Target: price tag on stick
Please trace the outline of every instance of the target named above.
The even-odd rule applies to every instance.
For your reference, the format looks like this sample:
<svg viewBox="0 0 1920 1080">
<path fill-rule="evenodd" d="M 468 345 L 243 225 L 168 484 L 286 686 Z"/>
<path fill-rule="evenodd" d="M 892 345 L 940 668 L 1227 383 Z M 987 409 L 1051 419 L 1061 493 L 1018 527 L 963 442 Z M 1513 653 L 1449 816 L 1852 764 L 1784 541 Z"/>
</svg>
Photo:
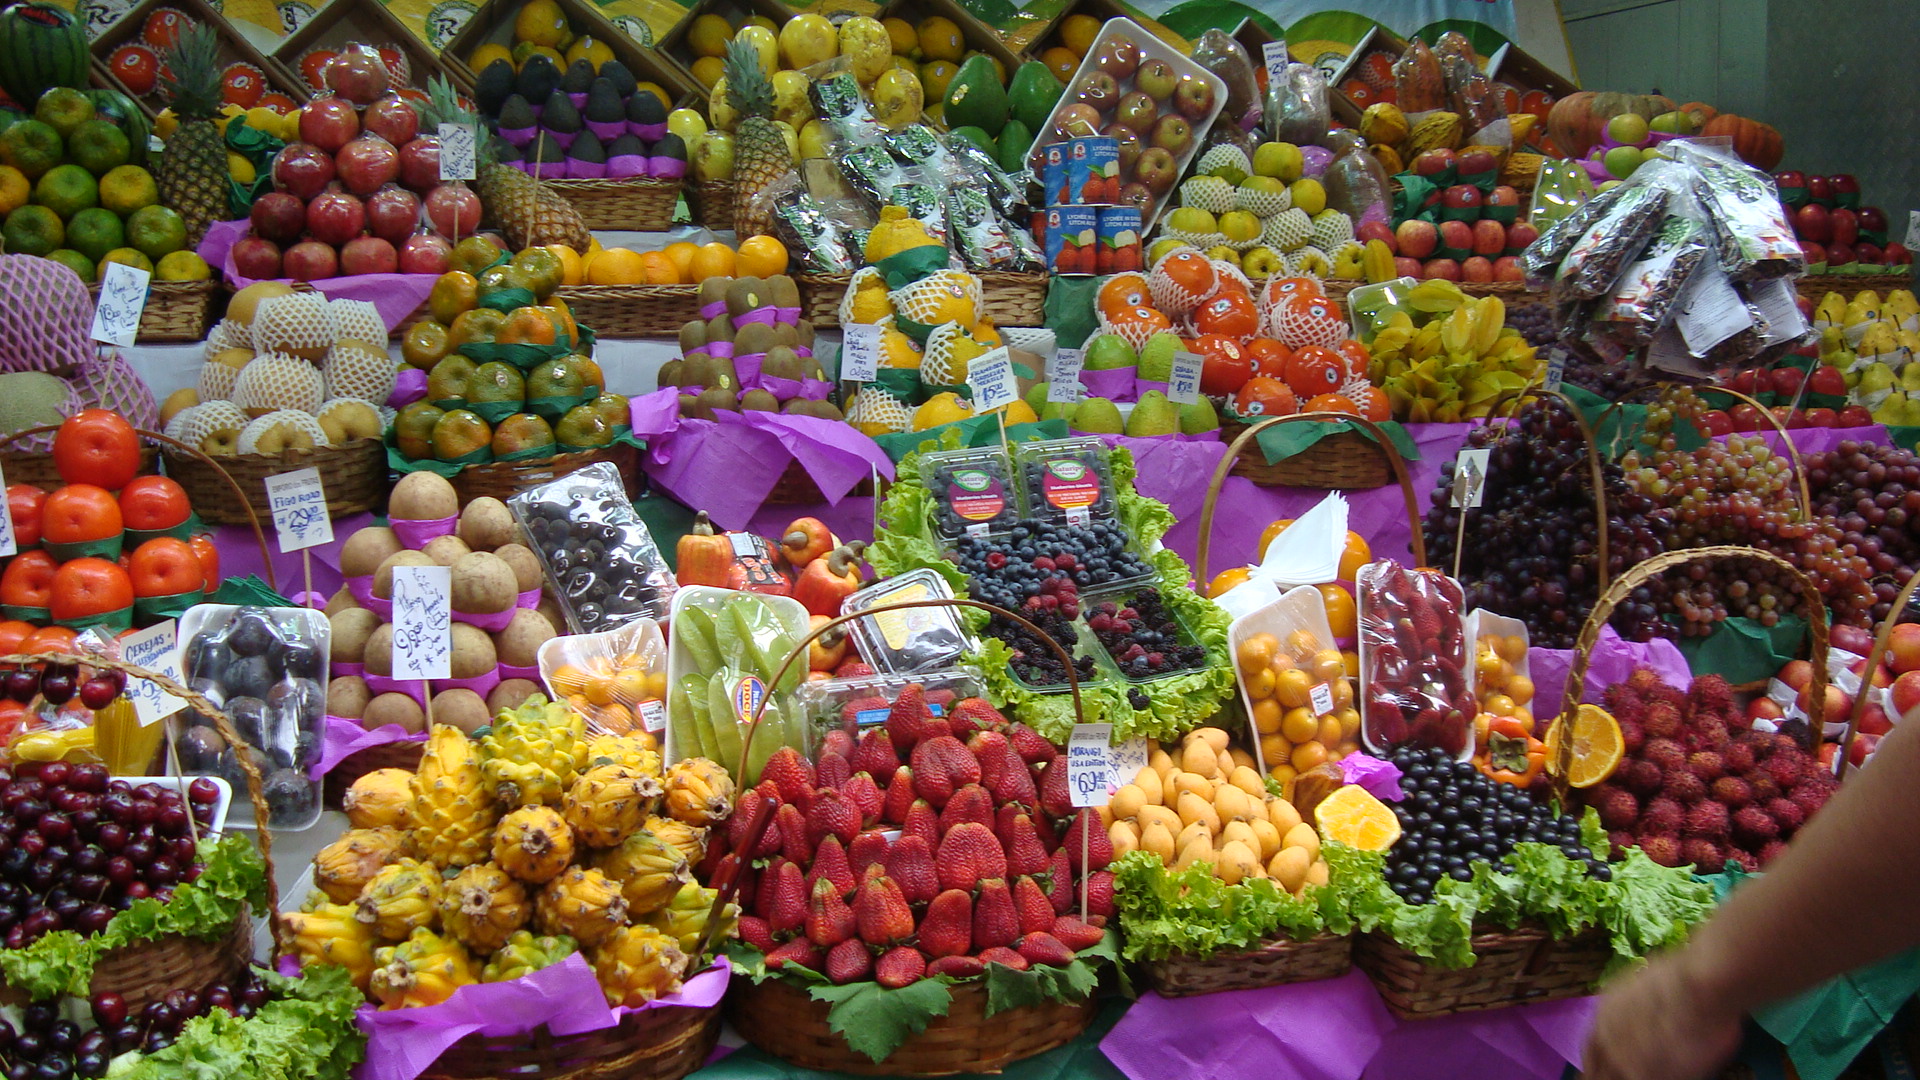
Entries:
<svg viewBox="0 0 1920 1080">
<path fill-rule="evenodd" d="M 840 355 L 839 378 L 846 381 L 873 382 L 878 378 L 881 328 L 878 324 L 852 324 L 843 327 L 843 342 Z"/>
<path fill-rule="evenodd" d="M 1007 348 L 1003 346 L 973 359 L 969 365 L 967 379 L 973 395 L 973 407 L 976 415 L 995 410 L 1010 404 L 1018 398 L 1017 386 Z"/>
<path fill-rule="evenodd" d="M 437 127 L 440 141 L 439 173 L 442 181 L 476 179 L 476 129 L 472 124 L 442 123 Z"/>
<path fill-rule="evenodd" d="M 1192 352 L 1178 351 L 1174 355 L 1166 398 L 1177 404 L 1190 404 L 1199 400 L 1201 371 L 1203 366 L 1203 358 Z"/>
<path fill-rule="evenodd" d="M 1085 354 L 1083 349 L 1059 347 L 1047 364 L 1048 393 L 1047 401 L 1051 403 L 1075 403 L 1081 399 L 1083 387 L 1080 382 L 1080 374 L 1084 367 Z"/>
<path fill-rule="evenodd" d="M 393 613 L 392 678 L 408 680 L 446 679 L 451 677 L 450 590 L 451 567 L 393 567 Z"/>
<path fill-rule="evenodd" d="M 1285 77 L 1285 71 L 1290 62 L 1287 45 L 1284 40 L 1265 42 L 1262 47 L 1263 60 L 1268 76 L 1268 87 L 1280 86 Z"/>
<path fill-rule="evenodd" d="M 135 343 L 147 298 L 150 279 L 150 271 L 120 263 L 109 263 L 103 276 L 90 336 L 92 340 L 122 347 L 132 347 Z"/>
<path fill-rule="evenodd" d="M 1556 346 L 1547 351 L 1547 364 L 1542 384 L 1543 388 L 1548 391 L 1557 392 L 1562 385 L 1569 356 L 1568 350 Z"/>
<path fill-rule="evenodd" d="M 1485 482 L 1489 465 L 1490 448 L 1460 450 L 1453 478 L 1451 506 L 1457 507 L 1478 508 L 1482 504 Z"/>
<path fill-rule="evenodd" d="M 177 622 L 170 619 L 120 639 L 121 656 L 127 662 L 164 675 L 178 682 L 182 680 L 178 665 Z M 134 706 L 138 724 L 143 727 L 159 721 L 185 707 L 185 701 L 164 691 L 157 683 L 145 679 L 129 677 L 125 693 Z"/>
<path fill-rule="evenodd" d="M 311 467 L 270 476 L 265 481 L 281 553 L 290 553 L 333 542 L 333 532 L 328 514 L 323 482 L 316 468 Z"/>
<path fill-rule="evenodd" d="M 1067 749 L 1068 781 L 1072 805 L 1077 808 L 1105 806 L 1118 785 L 1114 783 L 1110 748 L 1112 724 L 1077 724 L 1072 729 Z"/>
</svg>

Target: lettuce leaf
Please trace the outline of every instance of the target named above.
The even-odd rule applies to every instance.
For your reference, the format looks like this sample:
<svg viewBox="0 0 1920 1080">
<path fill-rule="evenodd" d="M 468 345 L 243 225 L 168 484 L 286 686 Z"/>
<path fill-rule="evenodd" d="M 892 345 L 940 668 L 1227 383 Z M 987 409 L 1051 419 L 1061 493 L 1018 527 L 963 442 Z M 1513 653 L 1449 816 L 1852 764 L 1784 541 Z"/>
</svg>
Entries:
<svg viewBox="0 0 1920 1080">
<path fill-rule="evenodd" d="M 362 1057 L 366 1038 L 355 1024 L 355 1011 L 364 1001 L 343 967 L 326 965 L 309 968 L 300 978 L 288 978 L 263 970 L 258 972 L 276 996 L 248 1020 L 215 1010 L 188 1023 L 172 1045 L 151 1055 L 126 1055 L 115 1061 L 108 1075 L 117 1080 L 231 1080 L 242 1075 L 253 1080 L 345 1080 Z"/>
<path fill-rule="evenodd" d="M 1629 849 L 1624 859 L 1613 864 L 1607 897 L 1599 911 L 1599 921 L 1608 929 L 1615 954 L 1615 966 L 1684 941 L 1692 926 L 1707 918 L 1715 904 L 1712 885 L 1695 879 L 1687 868 L 1667 868 L 1652 861 L 1642 850 Z"/>
<path fill-rule="evenodd" d="M 1598 924 L 1603 910 L 1615 891 L 1607 883 L 1592 877 L 1585 862 L 1571 859 L 1558 849 L 1545 844 L 1523 843 L 1515 845 L 1509 861 L 1513 868 L 1511 877 L 1520 883 L 1520 913 L 1539 920 L 1554 938 L 1570 938 Z"/>
<path fill-rule="evenodd" d="M 1323 902 L 1339 907 L 1333 888 L 1312 889 L 1299 898 L 1285 892 L 1271 879 L 1257 878 L 1230 885 L 1214 876 L 1209 865 L 1199 863 L 1184 870 L 1167 869 L 1153 853 L 1135 850 L 1110 867 L 1115 875 L 1115 903 L 1125 941 L 1124 954 L 1128 960 L 1160 960 L 1179 953 L 1205 958 L 1222 951 L 1251 948 L 1278 934 L 1302 940 L 1328 928 Z"/>
</svg>

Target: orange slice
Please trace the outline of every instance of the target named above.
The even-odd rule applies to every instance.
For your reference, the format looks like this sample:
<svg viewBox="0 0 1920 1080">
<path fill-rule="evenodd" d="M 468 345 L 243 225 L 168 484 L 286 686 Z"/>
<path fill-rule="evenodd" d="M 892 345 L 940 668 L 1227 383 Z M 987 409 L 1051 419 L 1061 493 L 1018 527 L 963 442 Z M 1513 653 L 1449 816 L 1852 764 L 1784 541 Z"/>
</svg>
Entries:
<svg viewBox="0 0 1920 1080">
<path fill-rule="evenodd" d="M 1336 841 L 1361 850 L 1386 851 L 1401 837 L 1401 827 L 1391 808 L 1360 786 L 1349 784 L 1337 789 L 1315 808 L 1315 818 L 1322 837 L 1329 841 Z"/>
<path fill-rule="evenodd" d="M 1603 782 L 1616 771 L 1624 755 L 1623 738 L 1618 724 L 1610 714 L 1596 705 L 1582 703 L 1577 710 L 1574 725 L 1572 755 L 1568 778 L 1569 785 L 1574 788 L 1588 788 Z M 1550 725 L 1545 738 L 1548 770 L 1557 772 L 1559 741 L 1563 724 L 1557 717 Z"/>
</svg>

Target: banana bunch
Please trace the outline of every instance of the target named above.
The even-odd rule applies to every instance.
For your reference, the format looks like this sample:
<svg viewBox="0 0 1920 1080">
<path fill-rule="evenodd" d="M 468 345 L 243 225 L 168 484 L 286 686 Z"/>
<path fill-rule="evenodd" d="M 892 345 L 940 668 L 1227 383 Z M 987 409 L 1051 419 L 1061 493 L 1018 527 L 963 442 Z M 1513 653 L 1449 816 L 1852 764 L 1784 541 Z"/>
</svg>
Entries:
<svg viewBox="0 0 1920 1080">
<path fill-rule="evenodd" d="M 1379 312 L 1376 320 L 1383 320 L 1372 341 L 1371 379 L 1387 396 L 1397 418 L 1418 422 L 1451 422 L 1487 417 L 1502 397 L 1525 388 L 1537 376 L 1539 364 L 1534 351 L 1518 331 L 1505 325 L 1505 306 L 1498 297 L 1470 298 L 1446 281 L 1428 281 L 1413 289 L 1395 309 Z"/>
</svg>

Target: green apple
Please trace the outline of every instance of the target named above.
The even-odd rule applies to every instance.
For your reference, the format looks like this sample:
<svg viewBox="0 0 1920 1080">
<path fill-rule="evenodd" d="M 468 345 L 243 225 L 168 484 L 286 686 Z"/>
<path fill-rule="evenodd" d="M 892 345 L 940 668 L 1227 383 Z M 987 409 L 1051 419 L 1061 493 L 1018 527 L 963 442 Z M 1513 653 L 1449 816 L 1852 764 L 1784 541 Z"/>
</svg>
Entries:
<svg viewBox="0 0 1920 1080">
<path fill-rule="evenodd" d="M 1682 135 L 1693 135 L 1697 129 L 1693 114 L 1680 111 L 1669 111 L 1655 116 L 1649 125 L 1652 131 L 1669 134 Z"/>
<path fill-rule="evenodd" d="M 1618 143 L 1635 146 L 1645 141 L 1648 137 L 1649 127 L 1647 119 L 1636 113 L 1627 112 L 1614 116 L 1607 122 L 1607 135 Z"/>
<path fill-rule="evenodd" d="M 1236 267 L 1240 266 L 1240 255 L 1233 248 L 1225 245 L 1218 245 L 1207 250 L 1206 254 L 1209 259 L 1224 261 Z"/>
<path fill-rule="evenodd" d="M 1619 180 L 1624 180 L 1638 169 L 1643 160 L 1641 151 L 1633 146 L 1619 146 L 1606 151 L 1602 159 L 1602 163 L 1610 175 Z"/>
<path fill-rule="evenodd" d="M 1084 357 L 1084 367 L 1093 370 L 1104 370 L 1128 367 L 1136 363 L 1135 351 L 1123 337 L 1112 334 L 1103 334 L 1092 340 L 1087 346 Z"/>
<path fill-rule="evenodd" d="M 1250 243 L 1261 235 L 1262 224 L 1259 218 L 1251 212 L 1236 209 L 1220 216 L 1217 223 L 1218 231 L 1225 236 L 1230 243 Z"/>
<path fill-rule="evenodd" d="M 1301 149 L 1292 143 L 1268 142 L 1257 147 L 1253 159 L 1254 171 L 1258 176 L 1272 177 L 1289 184 L 1301 177 L 1304 169 L 1304 163 Z"/>
<path fill-rule="evenodd" d="M 1164 237 L 1155 241 L 1149 249 L 1147 264 L 1150 266 L 1156 263 L 1165 255 L 1180 248 L 1188 246 L 1184 241 L 1169 237 Z"/>
</svg>

